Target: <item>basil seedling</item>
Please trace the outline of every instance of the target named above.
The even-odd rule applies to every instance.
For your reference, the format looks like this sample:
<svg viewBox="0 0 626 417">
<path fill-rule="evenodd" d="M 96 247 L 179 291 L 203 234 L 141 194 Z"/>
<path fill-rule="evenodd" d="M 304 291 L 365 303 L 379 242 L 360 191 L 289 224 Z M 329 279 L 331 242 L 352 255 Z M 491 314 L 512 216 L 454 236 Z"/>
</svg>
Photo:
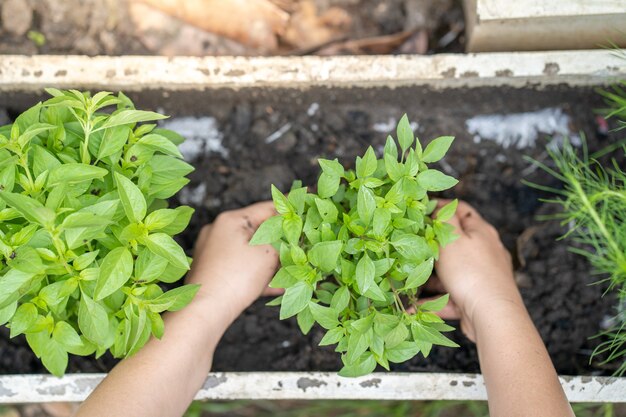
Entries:
<svg viewBox="0 0 626 417">
<path fill-rule="evenodd" d="M 198 288 L 188 285 L 164 292 L 157 283 L 178 281 L 189 268 L 189 259 L 172 237 L 185 229 L 193 212 L 190 207 L 167 208 L 167 200 L 189 181 L 184 177 L 194 169 L 183 161 L 177 146 L 184 138 L 172 131 L 157 128 L 155 124 L 137 124 L 165 118 L 161 114 L 135 109 L 128 96 L 103 92 L 92 95 L 74 90 L 47 89 L 53 97 L 25 111 L 10 125 L 0 127 L 0 324 L 8 323 L 11 338 L 24 333 L 31 348 L 51 373 L 62 376 L 67 366 L 68 354 L 101 356 L 109 349 L 116 358 L 131 355 L 144 345 L 152 334 L 160 338 L 165 330 L 160 312 L 178 310 L 190 302 Z M 113 113 L 102 110 L 112 107 Z"/>
<path fill-rule="evenodd" d="M 415 137 L 405 114 L 397 126 L 397 143 L 389 135 L 381 158 L 377 158 L 373 148 L 369 147 L 363 157 L 356 157 L 355 170 L 346 170 L 338 160 L 318 160 L 322 171 L 317 184 L 317 193 L 312 193 L 297 183 L 286 196 L 272 185 L 272 196 L 278 214 L 262 224 L 251 240 L 251 244 L 272 244 L 279 251 L 281 266 L 269 286 L 286 289 L 284 295 L 269 304 L 280 305 L 280 319 L 297 316 L 297 322 L 305 335 L 316 322 L 327 331 L 319 345 L 335 345 L 344 365 L 339 374 L 343 376 L 359 376 L 372 372 L 378 364 L 389 370 L 389 362 L 400 363 L 408 360 L 420 352 L 426 357 L 434 344 L 452 347 L 458 346 L 441 333 L 454 330 L 434 313 L 444 307 L 448 300 L 448 295 L 423 303 L 418 303 L 420 290 L 430 277 L 441 247 L 456 239 L 453 226 L 445 222 L 455 214 L 457 200 L 450 202 L 433 215 L 437 201 L 429 199 L 428 192 L 445 190 L 455 186 L 457 180 L 426 165 L 442 159 L 454 139 L 448 136 L 435 139 L 424 149 Z M 407 314 L 407 306 L 413 307 L 416 314 Z"/>
</svg>

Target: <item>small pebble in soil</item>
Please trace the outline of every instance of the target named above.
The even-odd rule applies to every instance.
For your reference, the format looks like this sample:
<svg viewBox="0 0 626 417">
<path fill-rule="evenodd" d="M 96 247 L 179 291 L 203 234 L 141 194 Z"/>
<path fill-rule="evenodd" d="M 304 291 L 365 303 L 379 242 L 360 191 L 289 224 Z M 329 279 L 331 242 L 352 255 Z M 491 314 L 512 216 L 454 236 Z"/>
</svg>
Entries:
<svg viewBox="0 0 626 417">
<path fill-rule="evenodd" d="M 320 106 L 319 105 L 317 102 L 315 102 L 311 104 L 307 110 L 307 115 L 310 117 L 314 116 L 317 112 L 318 111 Z"/>
</svg>

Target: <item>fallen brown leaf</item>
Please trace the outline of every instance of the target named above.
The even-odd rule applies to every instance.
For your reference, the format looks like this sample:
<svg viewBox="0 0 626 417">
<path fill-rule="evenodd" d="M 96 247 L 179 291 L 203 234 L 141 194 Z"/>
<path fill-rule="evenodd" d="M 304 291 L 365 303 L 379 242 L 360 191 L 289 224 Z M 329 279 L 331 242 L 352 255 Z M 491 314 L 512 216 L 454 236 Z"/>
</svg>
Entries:
<svg viewBox="0 0 626 417">
<path fill-rule="evenodd" d="M 268 0 L 131 0 L 145 3 L 175 17 L 206 31 L 227 37 L 248 46 L 259 48 L 260 52 L 267 53 L 275 51 L 278 46 L 278 36 L 284 33 L 289 19 L 289 14 Z"/>
</svg>

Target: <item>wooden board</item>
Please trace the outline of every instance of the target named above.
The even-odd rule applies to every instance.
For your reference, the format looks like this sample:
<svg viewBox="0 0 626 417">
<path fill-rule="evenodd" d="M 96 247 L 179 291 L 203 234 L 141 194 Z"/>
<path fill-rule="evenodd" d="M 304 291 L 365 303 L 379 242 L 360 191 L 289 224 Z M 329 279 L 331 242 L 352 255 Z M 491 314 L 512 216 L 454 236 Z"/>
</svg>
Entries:
<svg viewBox="0 0 626 417">
<path fill-rule="evenodd" d="M 343 378 L 334 373 L 308 372 L 227 372 L 209 374 L 203 386 L 196 395 L 195 400 L 271 399 L 275 400 L 294 399 L 312 400 L 325 399 L 414 400 L 486 400 L 487 396 L 482 374 L 427 373 L 377 373 L 357 378 Z M 50 375 L 26 375 L 0 376 L 0 403 L 82 402 L 104 378 L 105 374 L 70 374 L 58 379 Z M 626 402 L 626 378 L 618 378 L 579 376 L 561 376 L 560 381 L 570 402 L 606 402 L 617 403 Z"/>
</svg>

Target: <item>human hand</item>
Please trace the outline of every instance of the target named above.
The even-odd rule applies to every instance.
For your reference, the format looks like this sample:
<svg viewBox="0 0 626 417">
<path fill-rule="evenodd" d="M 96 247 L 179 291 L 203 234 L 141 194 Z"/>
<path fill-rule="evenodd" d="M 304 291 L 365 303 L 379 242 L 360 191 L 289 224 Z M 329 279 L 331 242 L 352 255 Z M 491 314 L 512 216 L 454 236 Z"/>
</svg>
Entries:
<svg viewBox="0 0 626 417">
<path fill-rule="evenodd" d="M 441 250 L 440 257 L 435 266 L 438 278 L 456 306 L 461 317 L 461 329 L 472 341 L 476 340 L 474 325 L 476 315 L 483 311 L 488 311 L 488 314 L 496 314 L 498 305 L 511 304 L 523 307 L 523 302 L 514 280 L 511 258 L 510 254 L 503 245 L 495 228 L 483 219 L 475 209 L 465 202 L 460 202 L 455 216 L 449 221 L 456 229 L 459 238 Z"/>
<path fill-rule="evenodd" d="M 278 254 L 271 245 L 249 246 L 249 240 L 262 222 L 276 213 L 272 202 L 262 202 L 240 209 L 221 213 L 211 225 L 204 226 L 197 240 L 194 252 L 194 260 L 191 271 L 187 278 L 187 283 L 202 285 L 196 298 L 201 302 L 207 298 L 213 309 L 219 308 L 228 313 L 229 318 L 233 320 L 263 292 L 278 267 Z"/>
</svg>

